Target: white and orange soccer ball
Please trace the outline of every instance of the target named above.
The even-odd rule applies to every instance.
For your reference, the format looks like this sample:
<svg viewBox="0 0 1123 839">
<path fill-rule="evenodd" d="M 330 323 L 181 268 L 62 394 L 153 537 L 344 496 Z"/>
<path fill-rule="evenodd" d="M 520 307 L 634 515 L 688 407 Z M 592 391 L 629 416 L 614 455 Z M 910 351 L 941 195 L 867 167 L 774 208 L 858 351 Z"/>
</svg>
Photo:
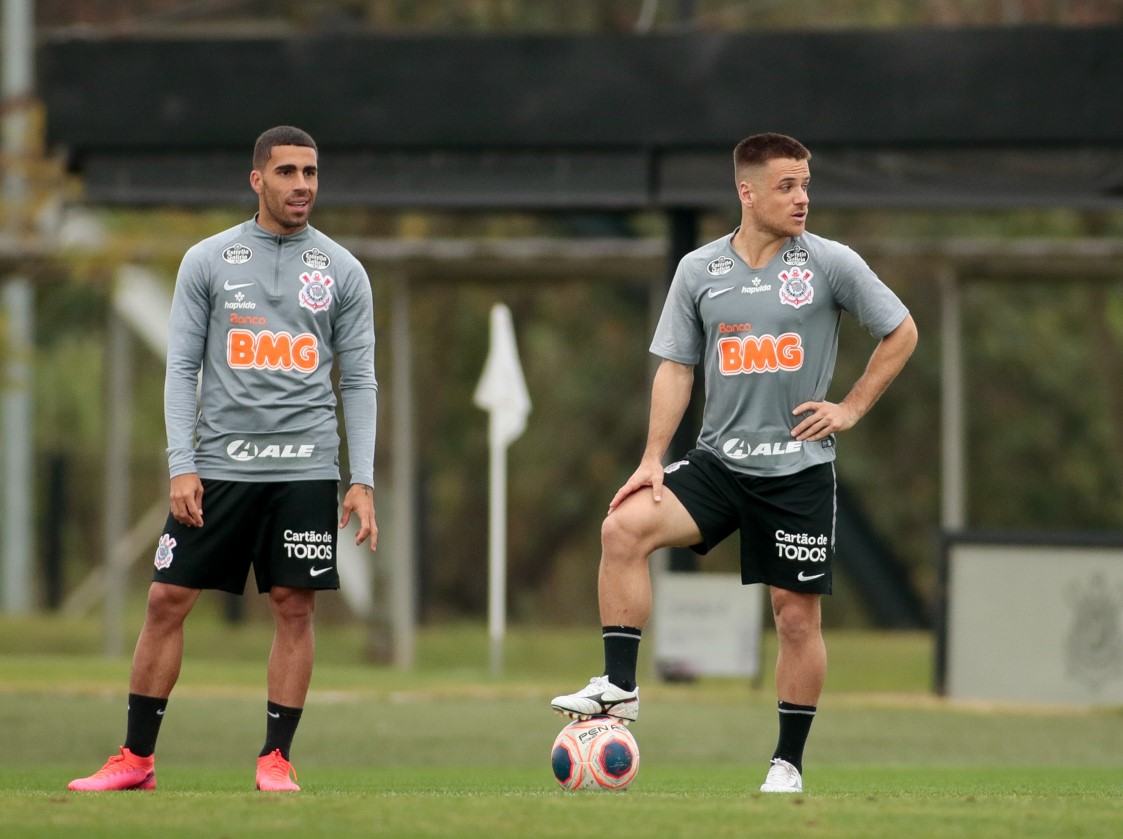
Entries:
<svg viewBox="0 0 1123 839">
<path fill-rule="evenodd" d="M 555 779 L 566 790 L 590 789 L 623 790 L 632 782 L 638 772 L 640 756 L 638 746 L 634 737 L 620 720 L 605 715 L 577 721 L 565 726 L 554 741 L 551 753 L 551 764 Z"/>
</svg>

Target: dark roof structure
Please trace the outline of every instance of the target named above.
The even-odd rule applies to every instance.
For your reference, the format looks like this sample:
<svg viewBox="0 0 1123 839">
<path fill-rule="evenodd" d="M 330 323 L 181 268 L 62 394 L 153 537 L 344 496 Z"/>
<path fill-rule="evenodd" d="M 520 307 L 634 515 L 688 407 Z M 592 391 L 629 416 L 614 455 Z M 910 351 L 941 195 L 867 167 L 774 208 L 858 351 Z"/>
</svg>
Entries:
<svg viewBox="0 0 1123 839">
<path fill-rule="evenodd" d="M 764 129 L 791 133 L 812 147 L 818 206 L 999 207 L 1053 204 L 1088 208 L 1123 207 L 1123 111 L 1113 103 L 1123 84 L 1123 28 L 1021 28 L 572 37 L 311 37 L 281 40 L 66 40 L 45 43 L 39 53 L 40 91 L 47 105 L 49 143 L 65 149 L 94 203 L 244 204 L 250 197 L 243 183 L 253 139 L 268 125 L 298 124 L 316 136 L 324 155 L 325 204 L 389 208 L 615 210 L 728 206 L 731 199 L 730 150 L 739 138 Z"/>
</svg>

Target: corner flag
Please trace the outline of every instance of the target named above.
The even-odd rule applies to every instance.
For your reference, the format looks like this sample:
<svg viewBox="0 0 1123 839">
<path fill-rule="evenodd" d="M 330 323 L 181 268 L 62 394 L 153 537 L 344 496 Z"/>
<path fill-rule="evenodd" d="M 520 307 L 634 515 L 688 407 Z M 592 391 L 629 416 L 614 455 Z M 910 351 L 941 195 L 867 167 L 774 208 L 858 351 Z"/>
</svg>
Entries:
<svg viewBox="0 0 1123 839">
<path fill-rule="evenodd" d="M 490 412 L 489 443 L 492 447 L 506 447 L 523 434 L 531 404 L 519 357 L 510 310 L 506 305 L 498 303 L 492 307 L 490 315 L 490 346 L 483 373 L 474 395 L 475 406 Z"/>
<path fill-rule="evenodd" d="M 523 433 L 531 405 L 518 354 L 510 310 L 504 304 L 494 304 L 490 316 L 490 347 L 484 370 L 474 396 L 474 404 L 489 412 L 489 537 L 488 564 L 488 624 L 490 644 L 490 666 L 492 675 L 498 675 L 502 669 L 502 650 L 505 631 L 506 581 L 506 540 L 507 522 L 506 457 L 507 447 Z"/>
</svg>

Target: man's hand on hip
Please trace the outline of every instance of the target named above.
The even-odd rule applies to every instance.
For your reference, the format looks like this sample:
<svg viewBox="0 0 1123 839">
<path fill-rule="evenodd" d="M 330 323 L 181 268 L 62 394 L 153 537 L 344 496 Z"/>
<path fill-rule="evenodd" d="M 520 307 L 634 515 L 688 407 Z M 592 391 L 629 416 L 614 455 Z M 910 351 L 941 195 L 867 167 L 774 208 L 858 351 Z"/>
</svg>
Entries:
<svg viewBox="0 0 1123 839">
<path fill-rule="evenodd" d="M 859 419 L 857 413 L 843 403 L 834 403 L 826 401 L 812 401 L 800 404 L 793 411 L 793 415 L 803 415 L 802 420 L 792 429 L 791 434 L 797 440 L 808 442 L 823 440 L 834 433 L 852 428 Z"/>
</svg>

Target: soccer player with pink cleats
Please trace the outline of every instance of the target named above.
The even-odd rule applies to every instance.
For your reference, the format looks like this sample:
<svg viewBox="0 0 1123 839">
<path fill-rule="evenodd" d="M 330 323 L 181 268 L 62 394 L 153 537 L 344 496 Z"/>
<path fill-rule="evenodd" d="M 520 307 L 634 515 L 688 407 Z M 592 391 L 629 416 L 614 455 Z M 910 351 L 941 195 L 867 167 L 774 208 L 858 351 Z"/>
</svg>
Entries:
<svg viewBox="0 0 1123 839">
<path fill-rule="evenodd" d="M 134 754 L 127 748 L 122 745 L 118 754 L 111 756 L 97 772 L 87 777 L 75 779 L 68 784 L 68 789 L 74 791 L 106 791 L 153 790 L 157 787 L 154 766 L 154 756 L 143 757 Z"/>
<path fill-rule="evenodd" d="M 283 755 L 280 749 L 275 749 L 267 754 L 259 757 L 257 761 L 256 782 L 256 788 L 261 791 L 272 792 L 293 792 L 300 791 L 300 786 L 295 783 L 296 773 L 292 765 Z"/>
</svg>

